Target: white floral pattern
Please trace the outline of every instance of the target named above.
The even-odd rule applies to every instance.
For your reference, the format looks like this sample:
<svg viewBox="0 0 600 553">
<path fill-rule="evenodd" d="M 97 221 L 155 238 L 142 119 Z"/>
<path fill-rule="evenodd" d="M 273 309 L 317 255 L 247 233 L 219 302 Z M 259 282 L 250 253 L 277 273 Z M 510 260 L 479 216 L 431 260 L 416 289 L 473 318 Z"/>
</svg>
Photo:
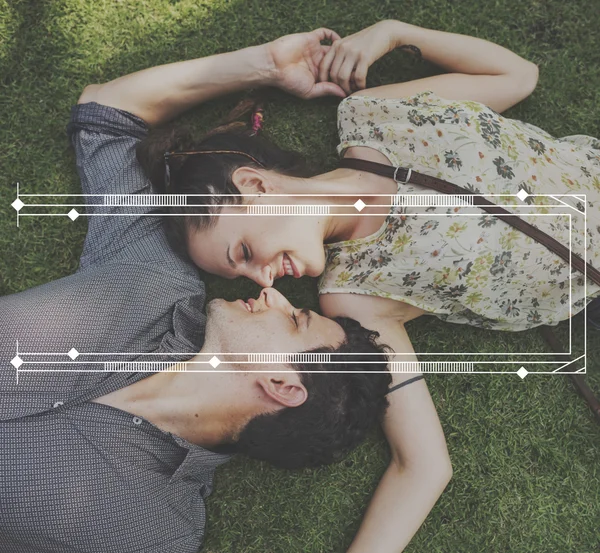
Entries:
<svg viewBox="0 0 600 553">
<path fill-rule="evenodd" d="M 446 321 L 495 329 L 517 331 L 545 324 L 555 324 L 579 312 L 588 300 L 598 295 L 600 288 L 584 278 L 576 270 L 572 273 L 563 260 L 521 232 L 474 207 L 422 207 L 395 206 L 378 232 L 366 238 L 326 245 L 327 267 L 319 281 L 319 293 L 355 293 L 385 297 L 412 304 Z M 600 268 L 600 140 L 581 135 L 557 139 L 533 125 L 504 117 L 478 102 L 447 101 L 428 91 L 404 99 L 379 99 L 353 95 L 343 100 L 338 109 L 339 155 L 351 146 L 367 146 L 382 152 L 393 165 L 405 166 L 452 182 L 475 192 L 501 195 L 491 200 L 498 204 L 515 205 L 515 199 L 501 194 L 516 194 L 522 188 L 529 194 L 586 194 L 587 205 L 577 198 L 561 198 L 579 211 L 564 208 L 572 217 L 555 215 L 547 206 L 552 198 L 526 198 L 529 215 L 517 214 L 567 246 L 570 239 L 573 251 Z M 398 193 L 432 194 L 436 192 L 415 185 L 399 184 Z M 587 238 L 582 228 L 583 211 L 587 211 Z"/>
</svg>

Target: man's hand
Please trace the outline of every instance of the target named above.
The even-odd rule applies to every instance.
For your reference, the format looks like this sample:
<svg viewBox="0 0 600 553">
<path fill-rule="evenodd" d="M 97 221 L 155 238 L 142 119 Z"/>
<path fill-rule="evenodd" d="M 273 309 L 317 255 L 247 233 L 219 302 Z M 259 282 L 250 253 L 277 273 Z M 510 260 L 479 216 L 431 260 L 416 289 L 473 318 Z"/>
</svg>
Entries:
<svg viewBox="0 0 600 553">
<path fill-rule="evenodd" d="M 273 70 L 274 77 L 271 84 L 296 96 L 306 99 L 310 99 L 330 95 L 341 97 L 346 97 L 344 90 L 337 84 L 325 81 L 319 82 L 318 76 L 320 63 L 332 46 L 321 45 L 322 40 L 330 40 L 334 43 L 341 38 L 332 30 L 321 28 L 310 32 L 287 35 L 265 45 Z"/>
</svg>

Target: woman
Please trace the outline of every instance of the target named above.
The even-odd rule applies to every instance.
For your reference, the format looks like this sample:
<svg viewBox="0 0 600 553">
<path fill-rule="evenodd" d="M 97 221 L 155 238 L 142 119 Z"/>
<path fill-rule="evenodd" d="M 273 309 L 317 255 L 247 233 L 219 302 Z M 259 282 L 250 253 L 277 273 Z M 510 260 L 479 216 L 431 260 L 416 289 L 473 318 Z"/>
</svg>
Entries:
<svg viewBox="0 0 600 553">
<path fill-rule="evenodd" d="M 217 132 L 196 145 L 180 136 L 172 143 L 158 145 L 175 152 L 166 156 L 171 180 L 167 192 L 181 194 L 220 194 L 198 202 L 214 206 L 183 208 L 187 214 L 210 212 L 224 217 L 169 217 L 174 242 L 185 246 L 192 260 L 201 268 L 229 279 L 245 275 L 265 287 L 281 276 L 320 276 L 321 307 L 329 316 L 349 315 L 380 331 L 388 343 L 409 347 L 401 324 L 426 313 L 448 321 L 501 330 L 520 330 L 561 321 L 579 311 L 600 289 L 575 272 L 572 284 L 569 266 L 538 243 L 499 220 L 471 207 L 389 207 L 389 196 L 397 193 L 432 194 L 430 190 L 347 168 L 305 179 L 298 157 L 250 135 Z M 484 194 L 514 194 L 523 189 L 529 194 L 587 194 L 587 260 L 600 265 L 600 157 L 598 140 L 582 136 L 557 139 L 533 126 L 498 115 L 531 94 L 537 82 L 537 67 L 504 48 L 475 38 L 424 29 L 396 21 L 385 21 L 334 43 L 318 67 L 321 81 L 330 79 L 348 93 L 364 87 L 368 66 L 395 47 L 406 47 L 448 70 L 448 74 L 360 91 L 342 101 L 338 109 L 339 153 L 343 156 L 416 169 Z M 574 251 L 583 257 L 585 240 L 580 211 L 568 217 L 524 217 L 562 243 L 571 243 Z M 253 205 L 254 212 L 276 213 L 274 204 L 308 204 L 317 215 L 300 217 L 235 217 L 246 209 L 233 205 L 237 202 Z M 221 152 L 178 156 L 179 149 Z M 160 187 L 164 168 L 154 166 L 154 182 Z M 353 204 L 359 200 L 367 204 L 359 215 Z M 313 197 L 280 197 L 276 194 L 309 194 Z M 544 205 L 531 210 L 533 214 L 549 212 Z M 565 198 L 575 209 L 581 201 Z M 244 198 L 221 196 L 242 193 Z M 322 204 L 334 206 L 328 214 Z M 390 319 L 397 326 L 390 332 Z M 366 194 L 386 195 L 383 199 Z"/>
<path fill-rule="evenodd" d="M 266 287 L 282 276 L 320 276 L 321 307 L 327 316 L 347 315 L 380 332 L 381 340 L 402 354 L 402 360 L 416 359 L 403 324 L 427 312 L 457 322 L 515 330 L 559 319 L 553 315 L 560 303 L 568 271 L 548 251 L 489 217 L 433 218 L 433 214 L 448 211 L 435 207 L 427 220 L 412 215 L 411 208 L 391 209 L 366 194 L 396 195 L 399 186 L 390 179 L 342 168 L 309 178 L 298 156 L 284 151 L 258 137 L 236 132 L 216 132 L 199 143 L 178 132 L 141 148 L 137 154 L 157 189 L 176 194 L 200 194 L 199 205 L 173 209 L 167 221 L 173 245 L 186 251 L 199 267 L 227 278 L 245 276 Z M 586 146 L 556 140 L 537 128 L 497 115 L 528 96 L 537 84 L 537 67 L 507 50 L 484 40 L 419 28 L 396 21 L 385 21 L 344 39 L 336 39 L 319 64 L 320 82 L 331 81 L 347 94 L 360 89 L 340 104 L 338 115 L 341 142 L 339 150 L 343 155 L 388 164 L 403 165 L 487 192 L 516 193 L 524 180 L 529 193 L 586 192 L 588 201 L 588 261 L 598 265 L 598 216 L 599 159 L 589 139 L 581 139 Z M 421 380 L 390 395 L 384 428 L 393 455 L 350 551 L 400 551 L 406 545 L 445 487 L 452 473 L 442 430 L 425 383 Z M 363 91 L 368 67 L 391 49 L 409 45 L 426 59 L 450 70 L 450 74 Z M 274 210 L 280 205 L 311 204 L 313 216 L 244 217 L 250 204 L 255 212 Z M 529 309 L 512 309 L 509 318 L 501 301 L 520 299 L 521 290 L 538 314 L 528 321 Z M 559 239 L 564 238 L 565 225 L 543 226 Z M 551 290 L 539 290 L 537 282 L 546 281 L 553 269 Z M 556 262 L 549 270 L 525 257 Z M 393 373 L 393 386 L 413 376 Z M 366 204 L 359 217 L 353 205 L 360 199 Z M 581 305 L 585 299 L 581 284 L 575 283 Z M 310 194 L 304 197 L 277 197 L 273 194 Z M 297 324 L 298 314 L 290 311 L 290 324 Z M 200 150 L 205 153 L 179 155 L 175 152 Z M 430 193 L 413 185 L 407 192 Z M 329 214 L 321 208 L 324 204 L 335 206 Z M 599 291 L 588 283 L 588 296 Z M 383 251 L 392 251 L 382 260 L 376 256 Z M 452 241 L 463 245 L 457 255 Z M 484 270 L 474 263 L 483 256 Z M 538 188 L 540 181 L 553 190 Z"/>
</svg>

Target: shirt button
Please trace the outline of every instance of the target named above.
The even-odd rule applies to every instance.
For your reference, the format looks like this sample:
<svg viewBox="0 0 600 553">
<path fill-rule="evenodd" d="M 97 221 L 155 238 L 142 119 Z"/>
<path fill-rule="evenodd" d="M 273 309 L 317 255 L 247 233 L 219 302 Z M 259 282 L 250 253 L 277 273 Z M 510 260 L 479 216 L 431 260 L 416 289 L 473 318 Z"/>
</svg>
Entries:
<svg viewBox="0 0 600 553">
<path fill-rule="evenodd" d="M 137 425 L 140 425 L 142 423 L 142 419 L 138 417 L 133 417 L 133 423 Z"/>
<path fill-rule="evenodd" d="M 56 408 L 64 404 L 64 402 L 60 401 L 53 403 L 53 408 Z"/>
</svg>

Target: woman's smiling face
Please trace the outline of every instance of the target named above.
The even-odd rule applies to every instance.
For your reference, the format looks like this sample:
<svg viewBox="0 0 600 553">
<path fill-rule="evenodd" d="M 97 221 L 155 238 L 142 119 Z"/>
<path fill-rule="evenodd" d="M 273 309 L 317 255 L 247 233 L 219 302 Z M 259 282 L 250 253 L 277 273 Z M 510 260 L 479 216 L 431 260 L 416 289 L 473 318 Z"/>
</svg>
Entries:
<svg viewBox="0 0 600 553">
<path fill-rule="evenodd" d="M 230 279 L 244 275 L 263 287 L 271 287 L 275 279 L 288 275 L 298 278 L 305 275 L 316 277 L 325 270 L 325 256 L 323 242 L 325 221 L 321 216 L 283 215 L 246 215 L 247 206 L 227 206 L 222 209 L 215 225 L 207 229 L 188 231 L 188 252 L 193 262 L 204 271 Z M 267 199 L 263 196 L 261 203 L 282 203 L 280 198 Z"/>
</svg>

